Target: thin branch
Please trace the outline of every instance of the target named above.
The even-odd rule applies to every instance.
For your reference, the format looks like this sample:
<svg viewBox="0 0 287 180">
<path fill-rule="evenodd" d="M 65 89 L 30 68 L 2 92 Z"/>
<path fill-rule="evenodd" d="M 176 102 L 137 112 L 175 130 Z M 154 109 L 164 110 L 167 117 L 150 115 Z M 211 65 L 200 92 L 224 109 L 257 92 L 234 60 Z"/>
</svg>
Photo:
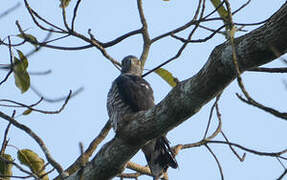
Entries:
<svg viewBox="0 0 287 180">
<path fill-rule="evenodd" d="M 147 75 L 163 66 L 171 62 L 176 59 L 181 55 L 183 51 L 186 47 L 188 43 L 189 42 L 184 42 L 180 49 L 178 50 L 177 54 L 173 57 L 167 60 L 161 64 L 144 74 L 143 73 L 142 77 L 148 76 Z M 202 9 L 199 19 L 201 19 L 202 18 L 205 7 L 204 5 L 205 0 L 203 0 L 204 2 L 202 3 L 202 0 L 200 0 L 200 2 L 197 9 L 197 12 L 194 17 L 195 20 L 198 16 L 200 9 L 200 8 L 201 2 L 202 4 Z M 197 23 L 194 28 L 191 32 L 188 37 L 188 39 L 189 41 L 192 37 L 194 33 L 198 27 L 199 23 Z"/>
<path fill-rule="evenodd" d="M 218 159 L 214 153 L 208 145 L 206 144 L 205 146 L 211 154 L 215 160 L 219 169 L 221 177 L 221 180 L 224 180 L 224 176 L 223 172 L 222 167 Z"/>
<path fill-rule="evenodd" d="M 32 18 L 33 22 L 41 29 L 45 31 L 59 33 L 68 33 L 65 30 L 49 22 L 45 19 L 41 17 L 38 13 L 31 8 L 27 0 L 24 0 L 26 8 L 27 9 L 29 13 Z M 52 27 L 58 29 L 58 31 L 50 29 L 51 28 L 46 28 L 39 24 L 39 23 L 36 19 L 36 17 L 43 22 Z"/>
<path fill-rule="evenodd" d="M 148 30 L 148 25 L 145 18 L 142 5 L 142 0 L 137 0 L 137 5 L 140 18 L 142 26 L 142 34 L 144 43 L 143 44 L 143 50 L 140 59 L 142 63 L 143 68 L 144 66 L 146 61 L 149 53 L 150 45 L 151 47 L 151 42 Z"/>
<path fill-rule="evenodd" d="M 122 35 L 116 38 L 115 39 L 108 42 L 102 43 L 104 42 L 100 42 L 101 45 L 105 48 L 113 46 L 117 44 L 123 40 L 134 35 L 138 34 L 142 32 L 142 29 L 137 29 Z"/>
<path fill-rule="evenodd" d="M 31 41 L 31 39 L 26 39 L 20 44 L 16 44 L 18 45 L 22 45 L 23 43 L 23 42 L 27 41 L 31 43 L 33 43 L 40 46 L 41 47 L 45 47 L 53 49 L 69 51 L 81 50 L 91 48 L 96 46 L 92 44 L 84 45 L 86 46 L 73 47 L 61 46 L 51 45 L 47 44 L 56 40 L 64 38 L 68 36 L 71 36 L 71 34 L 69 34 L 64 36 L 63 36 L 47 42 L 40 42 L 42 43 Z M 119 43 L 125 39 L 134 35 L 141 33 L 141 29 L 139 29 L 130 32 L 118 37 L 115 39 L 108 42 L 99 42 L 97 43 L 103 47 L 103 48 L 107 48 L 115 45 Z M 116 63 L 119 65 L 120 65 L 120 63 Z M 88 42 L 87 40 L 86 42 Z M 15 46 L 14 44 L 13 46 Z"/>
<path fill-rule="evenodd" d="M 90 39 L 89 39 L 86 37 L 78 33 L 73 32 L 73 35 L 78 37 L 85 41 L 90 42 L 92 44 L 101 51 L 102 55 L 108 59 L 118 70 L 120 70 L 118 66 L 121 66 L 121 64 L 109 55 L 103 46 L 101 46 L 101 44 L 96 40 L 91 32 L 91 28 L 90 30 L 89 28 L 88 33 L 90 35 Z"/>
<path fill-rule="evenodd" d="M 206 138 L 201 140 L 201 141 L 195 143 L 187 144 L 179 144 L 173 147 L 172 148 L 173 151 L 176 156 L 178 154 L 180 150 L 185 149 L 196 147 L 198 147 L 206 144 L 207 142 L 208 141 L 216 137 L 221 131 L 222 125 L 221 118 L 218 118 L 218 125 L 216 129 L 211 135 Z"/>
<path fill-rule="evenodd" d="M 46 44 L 57 41 L 63 39 L 68 38 L 66 37 L 72 36 L 70 34 L 66 34 L 66 35 L 61 36 L 57 38 L 47 41 L 44 41 L 40 44 L 43 45 L 41 44 Z"/>
<path fill-rule="evenodd" d="M 79 175 L 79 180 L 84 180 L 83 177 L 84 168 L 87 162 L 87 161 L 82 158 L 81 158 L 80 165 L 80 170 L 77 172 L 81 175 Z M 84 150 L 83 149 L 83 143 L 80 142 L 79 144 L 80 152 L 81 156 L 80 157 L 83 157 Z"/>
<path fill-rule="evenodd" d="M 18 122 L 14 119 L 0 111 L 0 117 L 6 120 L 12 124 L 16 127 L 22 130 L 32 137 L 38 144 L 42 150 L 45 155 L 46 158 L 49 163 L 57 170 L 60 175 L 63 175 L 63 169 L 60 164 L 55 161 L 52 157 L 48 149 L 42 139 L 28 127 L 23 124 L 22 124 Z"/>
<path fill-rule="evenodd" d="M 131 161 L 130 160 L 127 164 L 127 168 L 135 171 L 141 173 L 139 174 L 143 174 L 147 175 L 152 176 L 151 172 L 149 167 L 145 166 L 142 166 L 138 164 Z"/>
<path fill-rule="evenodd" d="M 200 20 L 196 20 L 197 16 L 198 15 L 200 6 L 201 6 L 202 0 L 200 0 L 198 5 L 197 8 L 197 9 L 194 16 L 190 21 L 183 25 L 177 28 L 166 33 L 160 35 L 152 39 L 151 38 L 151 43 L 155 43 L 154 42 L 159 40 L 163 38 L 171 35 L 182 31 L 188 28 L 192 25 L 201 23 L 202 22 L 212 21 L 217 20 L 223 20 L 220 18 L 213 18 L 207 19 L 209 16 L 216 12 L 216 10 L 213 10 L 211 13 L 204 17 L 199 19 Z"/>
<path fill-rule="evenodd" d="M 199 147 L 206 144 L 225 144 L 229 146 L 233 146 L 238 148 L 242 150 L 256 155 L 273 157 L 277 157 L 281 159 L 287 160 L 285 157 L 281 156 L 282 155 L 287 153 L 287 149 L 281 150 L 283 151 L 275 152 L 267 152 L 257 151 L 243 146 L 239 144 L 225 141 L 222 141 L 206 140 L 205 139 L 200 141 L 199 142 L 187 144 L 179 144 L 171 148 L 176 152 L 176 154 L 181 150 L 197 147 Z"/>
<path fill-rule="evenodd" d="M 220 30 L 224 28 L 225 26 L 226 25 L 222 25 L 222 26 L 215 30 L 210 35 L 205 37 L 205 38 L 193 40 L 187 39 L 182 38 L 173 34 L 171 34 L 171 38 L 172 37 L 176 39 L 179 40 L 184 43 L 200 43 L 205 42 L 209 40 L 213 37 L 218 33 L 220 33 Z"/>
<path fill-rule="evenodd" d="M 17 4 L 8 9 L 2 13 L 0 14 L 0 18 L 2 18 L 10 13 L 20 7 L 21 3 L 19 1 Z"/>
<path fill-rule="evenodd" d="M 7 137 L 8 135 L 9 129 L 11 125 L 11 122 L 9 122 L 5 130 L 4 135 L 4 136 L 1 149 L 0 154 L 1 157 L 5 152 L 6 147 L 8 143 Z M 16 112 L 14 109 L 12 116 L 10 117 L 14 118 L 14 117 L 16 113 Z"/>
<path fill-rule="evenodd" d="M 101 142 L 105 139 L 109 132 L 111 128 L 111 124 L 108 120 L 98 135 L 90 144 L 86 151 L 79 157 L 77 159 L 70 167 L 65 170 L 65 172 L 66 172 L 70 175 L 77 171 L 79 169 L 82 162 L 87 162 L 89 158 L 90 157 L 91 157 L 93 153 Z"/>
<path fill-rule="evenodd" d="M 232 15 L 234 15 L 240 11 L 248 5 L 251 1 L 252 0 L 248 0 L 247 2 L 243 4 L 243 5 L 233 12 L 232 11 Z"/>
<path fill-rule="evenodd" d="M 33 50 L 32 50 L 25 55 L 27 58 L 31 56 L 35 53 L 39 51 L 43 46 L 37 46 L 36 44 L 36 48 Z M 49 32 L 44 39 L 43 42 L 47 41 L 51 36 L 52 34 L 52 32 Z"/>
<path fill-rule="evenodd" d="M 281 176 L 276 179 L 278 180 L 282 180 L 283 179 L 286 174 L 287 176 L 287 169 L 280 175 Z"/>
<path fill-rule="evenodd" d="M 17 105 L 19 106 L 15 106 L 13 107 L 24 108 L 28 108 L 28 109 L 33 111 L 38 112 L 45 114 L 56 114 L 60 113 L 64 109 L 68 102 L 71 97 L 72 92 L 71 89 L 63 104 L 58 110 L 53 111 L 49 111 L 37 109 L 33 108 L 33 106 L 30 106 L 25 104 L 10 100 L 6 99 L 0 99 L 0 103 L 1 101 L 3 102 L 7 102 L 12 103 Z M 10 107 L 12 106 L 6 105 L 0 105 L 2 106 L 6 106 Z M 42 97 L 40 101 L 44 100 L 43 99 Z"/>
<path fill-rule="evenodd" d="M 5 82 L 6 82 L 10 75 L 12 74 L 13 70 L 11 68 L 8 73 L 6 75 L 4 79 L 0 82 L 0 86 Z"/>
<path fill-rule="evenodd" d="M 282 167 L 286 170 L 287 168 L 286 167 L 281 160 L 277 157 L 276 158 Z"/>
<path fill-rule="evenodd" d="M 218 34 L 222 34 L 223 35 L 226 36 L 226 32 L 223 32 L 223 31 L 218 31 L 218 29 L 213 29 L 202 25 L 199 25 L 200 28 L 204 29 L 211 32 L 217 32 Z M 218 31 L 218 32 L 217 31 Z"/>
<path fill-rule="evenodd" d="M 280 156 L 283 154 L 287 153 L 287 149 L 277 152 L 263 152 L 254 150 L 243 146 L 235 143 L 223 141 L 218 141 L 210 140 L 205 142 L 208 144 L 224 144 L 234 146 L 243 150 L 250 153 L 257 155 L 263 156 L 278 157 L 281 159 L 285 159 L 286 160 L 287 158 Z"/>
<path fill-rule="evenodd" d="M 30 72 L 29 70 L 29 75 L 47 75 L 53 72 L 52 71 L 50 68 L 49 70 L 43 71 L 36 71 Z"/>
<path fill-rule="evenodd" d="M 210 125 L 212 117 L 212 116 L 214 109 L 220 98 L 221 94 L 219 94 L 216 98 L 214 103 L 211 108 L 208 121 L 206 129 L 204 134 L 203 139 L 206 139 L 207 135 Z"/>
<path fill-rule="evenodd" d="M 77 0 L 77 2 L 74 9 L 72 20 L 71 26 L 71 30 L 74 31 L 74 27 L 77 14 L 78 9 L 81 2 L 81 0 Z"/>
<path fill-rule="evenodd" d="M 24 169 L 19 165 L 13 161 L 11 161 L 7 159 L 3 158 L 5 157 L 0 156 L 0 160 L 8 164 L 12 164 L 18 169 L 24 173 L 28 174 L 30 178 L 31 177 L 32 177 L 37 180 L 40 180 L 37 175 L 32 172 L 30 172 Z"/>
<path fill-rule="evenodd" d="M 20 105 L 14 105 L 4 104 L 0 104 L 0 106 L 5 107 L 7 107 L 20 108 L 24 106 Z M 43 98 L 40 98 L 36 103 L 29 105 L 29 107 L 33 107 L 41 103 L 39 102 L 42 102 Z M 0 99 L 0 101 L 2 101 L 10 103 L 14 103 L 15 101 L 3 99 Z"/>
<path fill-rule="evenodd" d="M 138 179 L 136 178 L 142 175 L 139 173 L 122 173 L 116 177 L 120 177 L 122 180 L 122 178 L 131 179 Z"/>
<path fill-rule="evenodd" d="M 55 103 L 66 100 L 68 98 L 65 96 L 57 98 L 51 98 L 41 95 L 43 94 L 39 92 L 34 86 L 30 86 L 31 89 L 38 97 L 43 98 L 44 101 L 51 103 Z M 85 89 L 82 87 L 80 87 L 80 88 L 74 91 L 73 92 L 70 96 L 70 98 L 71 98 L 77 95 Z"/>
<path fill-rule="evenodd" d="M 267 22 L 267 20 L 268 22 L 270 18 L 267 19 L 259 22 L 251 23 L 238 23 L 234 22 L 234 25 L 245 26 L 250 26 L 261 25 Z"/>
<path fill-rule="evenodd" d="M 8 38 L 8 45 L 9 51 L 10 61 L 10 65 L 7 67 L 11 67 L 9 69 L 9 71 L 5 77 L 0 83 L 0 87 L 4 82 L 6 82 L 9 77 L 12 73 L 13 71 L 13 54 L 11 44 L 11 40 L 9 35 Z"/>
<path fill-rule="evenodd" d="M 246 153 L 243 154 L 241 158 L 240 156 L 236 151 L 230 144 L 229 146 L 231 150 L 240 161 L 243 162 L 245 160 L 246 154 Z M 229 143 L 230 143 L 227 137 L 222 130 L 221 133 L 228 144 Z"/>
<path fill-rule="evenodd" d="M 272 108 L 266 106 L 259 103 L 253 99 L 247 94 L 247 97 L 246 94 L 247 92 L 243 86 L 245 92 L 244 95 L 248 98 L 246 99 L 245 99 L 237 93 L 236 94 L 237 97 L 242 101 L 250 105 L 254 105 L 253 106 L 258 108 L 271 114 L 277 117 L 287 120 L 287 113 L 285 112 L 280 112 Z"/>
<path fill-rule="evenodd" d="M 235 67 L 236 73 L 237 79 L 236 77 L 239 86 L 244 95 L 247 99 L 248 100 L 246 100 L 238 94 L 236 94 L 239 99 L 248 104 L 252 105 L 256 107 L 272 114 L 277 117 L 287 120 L 287 113 L 282 113 L 276 110 L 269 107 L 263 105 L 254 100 L 249 94 L 246 90 L 242 81 L 241 74 L 237 60 L 236 52 L 234 42 L 234 37 L 230 35 L 230 41 L 232 49 L 232 60 Z M 229 16 L 231 27 L 231 29 L 234 25 L 232 21 L 232 16 L 230 12 L 230 5 L 228 1 L 229 0 L 225 0 L 229 14 Z M 275 51 L 277 50 L 271 46 L 270 48 L 273 50 L 274 54 L 278 56 L 279 53 Z"/>
<path fill-rule="evenodd" d="M 63 6 L 61 7 L 62 11 L 62 14 L 63 22 L 67 31 L 70 32 L 71 30 L 67 22 L 66 14 L 65 7 Z"/>
</svg>

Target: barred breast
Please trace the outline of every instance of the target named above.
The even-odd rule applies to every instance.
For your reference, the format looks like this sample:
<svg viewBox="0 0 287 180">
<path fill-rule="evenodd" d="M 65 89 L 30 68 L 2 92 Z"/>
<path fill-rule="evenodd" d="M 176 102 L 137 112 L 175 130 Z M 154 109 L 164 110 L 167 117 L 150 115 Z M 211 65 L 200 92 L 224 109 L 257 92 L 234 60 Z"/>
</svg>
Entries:
<svg viewBox="0 0 287 180">
<path fill-rule="evenodd" d="M 120 98 L 118 89 L 117 85 L 118 84 L 114 81 L 108 93 L 107 100 L 107 107 L 108 115 L 110 119 L 112 126 L 115 132 L 116 132 L 118 123 L 125 114 L 132 112 L 132 109 Z"/>
</svg>

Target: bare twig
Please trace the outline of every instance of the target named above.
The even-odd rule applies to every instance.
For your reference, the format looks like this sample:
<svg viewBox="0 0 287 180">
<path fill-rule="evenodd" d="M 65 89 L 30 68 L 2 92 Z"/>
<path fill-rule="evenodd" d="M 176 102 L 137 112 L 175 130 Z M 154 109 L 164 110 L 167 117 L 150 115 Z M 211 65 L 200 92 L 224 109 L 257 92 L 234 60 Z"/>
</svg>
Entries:
<svg viewBox="0 0 287 180">
<path fill-rule="evenodd" d="M 84 168 L 87 162 L 85 159 L 81 158 L 80 165 L 80 170 L 77 172 L 80 174 L 79 177 L 80 180 L 85 180 L 83 179 L 84 175 L 83 177 Z M 81 143 L 79 143 L 80 151 L 81 156 L 79 157 L 83 157 L 84 150 L 83 149 L 83 143 L 79 142 Z"/>
<path fill-rule="evenodd" d="M 50 103 L 54 103 L 66 100 L 68 98 L 65 96 L 57 98 L 50 98 L 42 95 L 35 87 L 31 86 L 30 85 L 31 90 L 38 96 L 41 98 L 43 98 L 43 100 Z M 73 92 L 70 96 L 70 98 L 71 98 L 77 95 L 85 89 L 82 87 L 80 87 L 80 88 L 74 91 Z"/>
<path fill-rule="evenodd" d="M 75 172 L 79 169 L 82 162 L 87 162 L 90 156 L 91 156 L 98 146 L 105 138 L 108 134 L 108 133 L 111 128 L 111 126 L 110 121 L 107 121 L 105 125 L 102 129 L 98 135 L 90 144 L 86 151 L 79 157 L 77 159 L 70 167 L 65 170 L 69 175 Z"/>
<path fill-rule="evenodd" d="M 3 158 L 5 157 L 0 156 L 0 160 L 8 164 L 12 164 L 18 169 L 24 173 L 30 175 L 27 177 L 32 177 L 37 180 L 40 180 L 37 175 L 32 172 L 28 171 L 24 169 L 19 165 L 13 161 L 11 161 L 7 159 Z M 13 177 L 15 177 L 14 175 Z"/>
<path fill-rule="evenodd" d="M 230 148 L 237 158 L 242 162 L 245 160 L 246 154 L 246 153 L 243 154 L 241 158 L 240 156 L 236 151 L 230 144 L 229 146 Z M 222 130 L 221 133 L 226 141 L 226 142 L 230 143 L 227 137 Z"/>
<path fill-rule="evenodd" d="M 47 75 L 53 72 L 52 71 L 50 68 L 49 70 L 43 71 L 35 71 L 29 72 L 29 75 Z"/>
<path fill-rule="evenodd" d="M 2 13 L 0 14 L 0 18 L 1 18 L 7 15 L 13 11 L 20 7 L 21 3 L 19 1 L 17 4 L 8 9 Z"/>
<path fill-rule="evenodd" d="M 286 167 L 281 160 L 277 157 L 276 158 L 282 167 L 286 170 L 287 168 Z"/>
<path fill-rule="evenodd" d="M 247 6 L 251 1 L 252 0 L 248 0 L 247 2 L 243 4 L 243 5 L 233 12 L 232 11 L 232 15 L 236 14 L 237 13 Z"/>
<path fill-rule="evenodd" d="M 71 26 L 71 30 L 74 31 L 74 27 L 77 14 L 78 9 L 81 2 L 81 0 L 77 0 L 77 2 L 74 9 L 72 21 Z"/>
<path fill-rule="evenodd" d="M 195 143 L 187 144 L 179 144 L 173 147 L 172 149 L 174 149 L 177 154 L 180 150 L 187 149 L 197 147 L 199 147 L 206 144 L 225 144 L 229 146 L 233 146 L 245 151 L 253 154 L 262 156 L 277 157 L 281 159 L 287 160 L 287 158 L 280 155 L 286 154 L 287 153 L 287 149 L 277 152 L 267 152 L 257 151 L 243 146 L 239 144 L 234 143 L 225 141 L 204 140 L 203 140 L 200 141 Z"/>
<path fill-rule="evenodd" d="M 29 57 L 40 50 L 43 46 L 37 46 L 36 44 L 36 48 L 33 50 L 32 50 L 26 54 L 24 55 L 28 58 Z M 44 39 L 43 42 L 47 41 L 51 36 L 52 34 L 52 32 L 49 32 Z"/>
<path fill-rule="evenodd" d="M 118 37 L 111 41 L 105 43 L 101 42 L 99 43 L 105 48 L 110 47 L 115 45 L 122 41 L 123 40 L 134 35 L 136 35 L 142 32 L 142 29 L 138 29 L 133 31 L 132 31 L 122 35 Z"/>
<path fill-rule="evenodd" d="M 10 66 L 7 67 L 11 67 L 9 69 L 9 71 L 5 77 L 0 83 L 0 87 L 4 82 L 6 82 L 10 75 L 12 74 L 13 70 L 13 54 L 11 46 L 11 43 L 10 36 L 8 36 L 8 46 L 9 50 L 10 62 Z"/>
<path fill-rule="evenodd" d="M 243 150 L 250 153 L 257 155 L 263 156 L 278 157 L 278 158 L 287 160 L 287 158 L 280 156 L 283 154 L 287 153 L 287 149 L 277 152 L 263 152 L 254 150 L 235 143 L 223 141 L 218 141 L 210 140 L 205 142 L 208 144 L 224 144 L 234 146 Z"/>
<path fill-rule="evenodd" d="M 213 112 L 216 105 L 220 98 L 221 94 L 219 94 L 216 98 L 214 103 L 211 108 L 208 121 L 206 129 L 204 134 L 203 139 L 206 139 L 207 134 L 209 129 L 212 117 Z"/>
<path fill-rule="evenodd" d="M 251 23 L 238 23 L 234 22 L 234 25 L 245 26 L 254 26 L 263 24 L 267 22 L 270 18 L 267 19 L 259 22 Z"/>
<path fill-rule="evenodd" d="M 120 177 L 120 179 L 125 179 L 123 178 L 130 179 L 136 179 L 137 180 L 137 176 L 138 177 L 142 175 L 139 173 L 122 173 L 116 177 Z"/>
<path fill-rule="evenodd" d="M 48 22 L 47 20 L 43 18 L 35 11 L 31 8 L 27 0 L 24 0 L 26 8 L 27 9 L 29 13 L 32 18 L 33 22 L 41 29 L 45 31 L 59 33 L 68 33 L 65 30 L 57 26 L 52 23 Z M 43 26 L 39 24 L 39 23 L 36 19 L 36 17 L 43 22 L 48 25 L 56 29 L 57 29 L 57 31 L 50 28 L 43 27 Z"/>
<path fill-rule="evenodd" d="M 31 106 L 11 100 L 5 99 L 0 99 L 0 103 L 1 101 L 3 102 L 7 102 L 12 103 L 18 105 L 13 107 L 24 108 L 28 108 L 28 109 L 33 111 L 38 112 L 45 114 L 57 114 L 59 113 L 64 109 L 68 102 L 71 96 L 72 92 L 73 91 L 70 91 L 63 104 L 58 110 L 53 111 L 49 111 L 37 109 L 36 109 L 32 107 L 36 105 L 33 105 Z M 12 106 L 6 105 L 0 105 L 2 106 L 6 106 L 10 107 Z M 42 101 L 43 97 L 42 99 L 39 100 Z"/>
<path fill-rule="evenodd" d="M 142 0 L 137 0 L 137 5 L 140 18 L 142 26 L 142 34 L 144 43 L 143 44 L 143 51 L 141 55 L 140 59 L 142 63 L 142 66 L 144 66 L 148 56 L 149 50 L 151 45 L 151 41 L 149 35 L 148 29 L 148 25 L 145 18 L 142 5 Z"/>
<path fill-rule="evenodd" d="M 204 37 L 206 38 L 192 40 L 188 39 L 185 39 L 180 37 L 173 34 L 170 36 L 172 37 L 178 40 L 179 40 L 184 43 L 200 43 L 205 42 L 209 40 L 213 37 L 218 33 L 220 33 L 220 30 L 224 28 L 226 26 L 224 25 L 215 30 L 208 36 Z"/>
<path fill-rule="evenodd" d="M 287 169 L 280 175 L 281 176 L 276 179 L 278 180 L 282 180 L 285 175 L 287 175 Z"/>
<path fill-rule="evenodd" d="M 11 125 L 11 122 L 9 122 L 5 130 L 4 135 L 4 136 L 1 149 L 0 154 L 0 156 L 4 154 L 5 152 L 6 147 L 8 143 L 7 137 L 8 135 L 9 129 Z M 14 109 L 12 116 L 10 117 L 14 118 L 14 117 L 16 113 L 16 112 Z"/>
<path fill-rule="evenodd" d="M 157 66 L 151 70 L 144 74 L 143 75 L 142 77 L 144 77 L 151 73 L 152 72 L 153 72 L 159 68 L 171 62 L 176 59 L 181 55 L 183 51 L 186 47 L 188 43 L 189 42 L 184 42 L 180 49 L 178 50 L 177 54 L 173 57 L 167 60 L 158 66 Z M 198 14 L 201 17 L 198 19 L 201 19 L 203 15 L 205 7 L 205 0 L 203 0 L 203 3 L 202 0 L 200 0 L 200 1 L 195 14 L 193 19 L 196 19 L 198 16 Z M 196 24 L 194 28 L 191 32 L 188 37 L 188 39 L 189 41 L 192 37 L 197 28 L 198 28 L 199 22 L 197 23 Z M 200 15 L 199 14 L 201 5 L 202 2 L 202 10 L 200 14 Z M 152 41 L 151 43 L 153 43 Z"/>
<path fill-rule="evenodd" d="M 42 150 L 45 155 L 46 158 L 49 163 L 57 170 L 60 175 L 63 175 L 63 169 L 60 164 L 55 161 L 52 157 L 48 149 L 42 139 L 28 127 L 23 124 L 22 124 L 18 122 L 14 119 L 0 111 L 0 117 L 6 120 L 12 124 L 16 127 L 24 131 L 25 132 L 35 140 L 38 144 Z"/>
<path fill-rule="evenodd" d="M 232 54 L 233 58 L 232 58 L 235 68 L 237 76 L 237 81 L 240 88 L 247 100 L 246 100 L 238 94 L 236 94 L 239 99 L 248 104 L 252 105 L 256 107 L 272 114 L 275 116 L 286 120 L 287 118 L 287 113 L 282 113 L 276 110 L 269 107 L 263 105 L 254 100 L 249 94 L 246 90 L 242 81 L 242 79 L 240 75 L 241 73 L 237 60 L 236 53 L 233 36 L 230 36 L 230 41 L 232 48 Z M 233 25 L 232 20 L 232 16 L 230 13 L 230 5 L 227 0 L 226 1 L 226 2 L 229 12 L 231 28 Z M 273 51 L 276 55 L 276 52 L 273 48 Z M 272 48 L 271 46 L 270 48 Z"/>
<path fill-rule="evenodd" d="M 131 161 L 130 160 L 127 164 L 127 168 L 128 168 L 135 171 L 140 173 L 141 174 L 149 175 L 152 176 L 149 167 L 145 166 L 142 166 L 138 164 Z"/>
<path fill-rule="evenodd" d="M 91 28 L 90 30 L 89 28 L 88 33 L 90 35 L 90 39 L 89 39 L 86 37 L 78 33 L 73 32 L 73 35 L 78 37 L 85 41 L 90 42 L 92 44 L 101 51 L 102 55 L 108 59 L 118 70 L 120 70 L 118 66 L 121 66 L 121 64 L 109 55 L 103 46 L 101 46 L 101 44 L 96 40 L 91 32 Z"/>
<path fill-rule="evenodd" d="M 247 97 L 246 94 L 247 92 L 244 88 L 245 93 L 243 94 L 245 95 L 247 99 L 245 99 L 237 93 L 236 94 L 237 97 L 242 101 L 250 105 L 252 105 L 262 110 L 272 114 L 273 115 L 280 118 L 287 120 L 287 113 L 285 112 L 280 112 L 272 108 L 266 106 L 259 103 L 253 99 L 247 94 Z"/>
<path fill-rule="evenodd" d="M 259 103 L 252 98 L 246 90 L 242 81 L 242 79 L 240 75 L 241 73 L 237 60 L 235 47 L 234 43 L 234 39 L 232 35 L 230 35 L 230 41 L 232 49 L 232 54 L 233 58 L 232 58 L 235 68 L 237 76 L 237 81 L 240 88 L 247 100 L 246 100 L 238 94 L 236 94 L 238 98 L 244 102 L 254 106 L 265 111 L 270 113 L 277 117 L 284 119 L 287 119 L 287 113 L 282 113 L 276 110 L 269 107 L 267 107 Z M 234 25 L 232 21 L 232 16 L 230 12 L 230 5 L 228 1 L 229 0 L 225 0 L 229 14 L 229 16 L 231 27 L 235 26 Z M 273 48 L 273 52 L 276 54 L 277 54 L 275 50 Z M 272 47 L 273 46 L 269 47 L 272 48 Z"/>
<path fill-rule="evenodd" d="M 6 107 L 10 107 L 17 108 L 23 107 L 24 106 L 18 105 L 14 105 L 4 104 L 0 104 L 0 106 Z M 42 102 L 43 98 L 40 98 L 37 102 L 27 106 L 32 107 L 33 107 L 41 103 L 39 102 Z M 16 102 L 12 100 L 0 99 L 0 101 L 2 101 L 10 103 L 14 103 L 15 104 L 14 102 Z"/>
<path fill-rule="evenodd" d="M 215 154 L 207 144 L 205 146 L 211 154 L 215 160 L 218 166 L 220 172 L 221 178 L 221 180 L 224 180 L 224 176 L 223 172 L 222 167 L 218 159 Z"/>
<path fill-rule="evenodd" d="M 10 75 L 12 74 L 13 70 L 11 68 L 8 73 L 6 75 L 4 79 L 0 82 L 0 86 L 5 82 L 6 82 Z"/>
<path fill-rule="evenodd" d="M 61 7 L 62 11 L 62 14 L 63 22 L 67 31 L 70 32 L 71 32 L 71 30 L 67 22 L 66 14 L 65 7 L 63 6 Z"/>
<path fill-rule="evenodd" d="M 221 20 L 223 19 L 219 18 L 213 18 L 207 19 L 208 17 L 216 12 L 216 10 L 214 10 L 210 13 L 204 17 L 197 20 L 196 19 L 198 15 L 199 11 L 199 7 L 201 6 L 202 0 L 200 0 L 198 4 L 197 9 L 194 16 L 190 21 L 183 25 L 177 28 L 166 33 L 160 35 L 152 39 L 151 38 L 151 43 L 155 43 L 154 42 L 159 40 L 163 38 L 171 35 L 182 31 L 188 28 L 193 25 L 198 24 L 202 22 L 212 21 Z"/>
<path fill-rule="evenodd" d="M 223 31 L 218 31 L 218 29 L 213 29 L 202 25 L 199 25 L 200 28 L 204 29 L 211 32 L 217 32 L 218 34 L 222 34 L 223 35 L 226 36 L 226 32 L 223 32 Z M 218 32 L 217 31 L 218 31 Z"/>
</svg>

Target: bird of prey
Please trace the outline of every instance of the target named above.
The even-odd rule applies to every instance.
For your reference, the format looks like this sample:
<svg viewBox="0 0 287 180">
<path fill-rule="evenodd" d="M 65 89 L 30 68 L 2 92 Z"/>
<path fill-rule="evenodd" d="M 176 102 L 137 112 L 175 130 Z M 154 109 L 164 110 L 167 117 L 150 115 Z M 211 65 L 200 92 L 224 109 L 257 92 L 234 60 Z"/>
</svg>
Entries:
<svg viewBox="0 0 287 180">
<path fill-rule="evenodd" d="M 154 102 L 153 91 L 149 83 L 141 77 L 142 71 L 141 61 L 134 56 L 126 56 L 122 61 L 122 65 L 121 74 L 113 81 L 111 89 L 109 91 L 107 99 L 107 106 L 108 114 L 114 130 L 117 132 L 118 124 L 125 115 L 142 111 L 148 110 L 154 106 Z M 152 174 L 156 179 L 160 177 L 166 171 L 168 167 L 177 168 L 178 165 L 175 159 L 175 156 L 170 147 L 168 141 L 165 136 L 161 136 L 157 138 L 150 141 L 142 147 L 142 151 L 143 151 L 149 166 Z"/>
</svg>

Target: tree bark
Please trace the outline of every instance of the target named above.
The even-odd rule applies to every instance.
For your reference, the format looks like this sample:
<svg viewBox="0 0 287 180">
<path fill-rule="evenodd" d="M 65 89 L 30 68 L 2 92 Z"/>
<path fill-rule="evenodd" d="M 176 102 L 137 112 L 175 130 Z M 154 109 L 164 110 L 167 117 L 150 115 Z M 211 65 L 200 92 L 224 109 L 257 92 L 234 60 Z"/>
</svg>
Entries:
<svg viewBox="0 0 287 180">
<path fill-rule="evenodd" d="M 167 132 L 179 125 L 196 113 L 208 102 L 221 92 L 225 88 L 236 78 L 236 72 L 233 64 L 232 55 L 232 48 L 229 42 L 226 42 L 214 48 L 206 63 L 196 75 L 179 83 L 176 87 L 172 89 L 169 93 L 162 101 L 149 111 L 137 113 L 131 117 L 127 117 L 127 123 L 121 126 L 118 134 L 109 142 L 104 145 L 89 164 L 84 169 L 82 174 L 85 180 L 90 180 L 95 179 L 100 180 L 111 179 L 123 170 L 125 165 L 128 161 L 147 141 Z M 265 24 L 247 34 L 235 39 L 235 43 L 237 59 L 241 72 L 264 64 L 272 61 L 277 57 L 271 49 L 276 49 L 280 54 L 284 54 L 287 50 L 287 4 L 285 3 Z M 79 178 L 79 173 L 75 173 L 67 179 Z"/>
</svg>

